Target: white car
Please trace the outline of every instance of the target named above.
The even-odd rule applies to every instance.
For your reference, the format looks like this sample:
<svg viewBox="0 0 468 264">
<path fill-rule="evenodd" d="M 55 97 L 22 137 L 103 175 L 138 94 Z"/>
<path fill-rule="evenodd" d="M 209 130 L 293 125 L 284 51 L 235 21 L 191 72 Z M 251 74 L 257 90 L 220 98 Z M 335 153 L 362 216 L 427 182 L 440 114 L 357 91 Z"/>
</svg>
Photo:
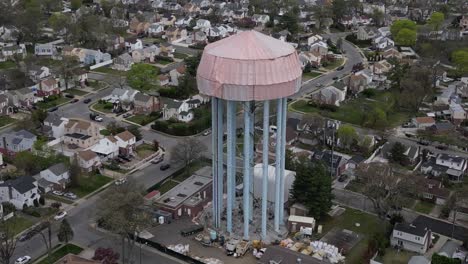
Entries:
<svg viewBox="0 0 468 264">
<path fill-rule="evenodd" d="M 23 264 L 28 263 L 31 259 L 31 257 L 29 256 L 25 256 L 18 258 L 15 262 L 15 264 Z"/>
<path fill-rule="evenodd" d="M 78 198 L 77 195 L 73 194 L 75 193 L 67 192 L 69 193 L 65 193 L 64 196 L 70 199 L 77 199 Z"/>
<path fill-rule="evenodd" d="M 207 129 L 209 130 L 204 131 L 202 135 L 205 136 L 206 136 L 210 135 L 212 131 L 210 130 L 212 129 Z"/>
<path fill-rule="evenodd" d="M 53 191 L 52 193 L 55 195 L 60 196 L 64 195 L 64 193 L 60 191 Z"/>
<path fill-rule="evenodd" d="M 64 218 L 67 214 L 67 213 L 66 211 L 62 211 L 60 212 L 54 216 L 55 221 L 56 220 L 60 220 Z"/>
<path fill-rule="evenodd" d="M 99 116 L 96 116 L 95 119 L 96 122 L 103 122 L 103 118 Z"/>
<path fill-rule="evenodd" d="M 122 178 L 120 179 L 119 179 L 115 181 L 115 185 L 121 185 L 126 183 L 127 181 L 127 179 L 126 178 Z"/>
</svg>

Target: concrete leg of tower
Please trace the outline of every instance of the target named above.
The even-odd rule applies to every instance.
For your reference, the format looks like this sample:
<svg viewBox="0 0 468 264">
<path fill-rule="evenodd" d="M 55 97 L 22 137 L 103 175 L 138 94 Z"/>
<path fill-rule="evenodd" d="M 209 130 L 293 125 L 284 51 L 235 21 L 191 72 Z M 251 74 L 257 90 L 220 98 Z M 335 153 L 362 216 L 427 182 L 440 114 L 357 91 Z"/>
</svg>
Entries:
<svg viewBox="0 0 468 264">
<path fill-rule="evenodd" d="M 217 147 L 218 165 L 217 163 L 218 169 L 218 173 L 217 177 L 218 179 L 217 184 L 218 184 L 217 188 L 218 188 L 217 192 L 218 202 L 218 223 L 221 223 L 221 214 L 223 211 L 223 195 L 224 187 L 223 189 L 224 168 L 223 157 L 224 159 L 223 144 L 224 129 L 223 122 L 224 100 L 218 98 L 218 104 L 217 133 Z"/>
<path fill-rule="evenodd" d="M 275 163 L 275 205 L 274 226 L 275 232 L 279 232 L 280 217 L 280 209 L 281 195 L 280 190 L 281 185 L 280 172 L 281 150 L 281 141 L 282 131 L 281 127 L 282 117 L 283 110 L 282 112 L 283 99 L 277 99 L 277 116 L 276 143 L 276 147 L 275 154 L 276 152 Z"/>
<path fill-rule="evenodd" d="M 235 126 L 236 118 L 236 105 L 234 101 L 227 101 L 227 164 L 227 210 L 227 232 L 231 234 L 232 232 L 232 217 L 233 203 L 235 199 L 235 189 L 232 188 L 232 182 L 235 186 L 235 175 L 236 171 L 235 164 L 235 147 L 236 130 Z"/>
<path fill-rule="evenodd" d="M 281 153 L 280 176 L 280 190 L 281 194 L 280 199 L 280 212 L 279 210 L 280 225 L 284 225 L 284 206 L 285 200 L 284 196 L 285 172 L 285 160 L 286 136 L 287 114 L 287 98 L 283 98 L 282 109 L 282 119 L 281 126 L 280 126 L 282 131 L 281 136 Z"/>
<path fill-rule="evenodd" d="M 250 162 L 250 185 L 251 183 L 250 190 L 250 209 L 249 220 L 253 222 L 254 202 L 254 152 L 254 148 L 255 144 L 254 140 L 255 112 L 255 103 L 253 100 L 251 103 L 251 110 L 250 129 L 249 133 L 250 139 L 250 154 L 249 158 Z"/>
<path fill-rule="evenodd" d="M 249 240 L 249 227 L 250 205 L 250 172 L 251 174 L 250 165 L 250 158 L 249 160 L 251 148 L 250 143 L 250 135 L 249 135 L 251 123 L 251 102 L 244 102 L 244 145 L 243 154 L 244 158 L 243 179 L 243 205 L 244 213 L 243 211 L 244 227 L 244 239 Z"/>
<path fill-rule="evenodd" d="M 267 214 L 267 204 L 268 182 L 268 166 L 269 158 L 268 160 L 269 148 L 269 101 L 264 101 L 263 110 L 263 136 L 262 159 L 263 166 L 262 185 L 262 218 L 261 216 L 262 221 L 261 225 L 262 229 L 262 239 L 266 240 L 267 222 L 268 217 Z"/>
<path fill-rule="evenodd" d="M 218 175 L 217 167 L 218 161 L 217 137 L 218 133 L 217 125 L 218 111 L 218 99 L 212 96 L 211 100 L 212 104 L 212 172 L 213 178 L 212 195 L 213 213 L 212 215 L 213 225 L 215 228 L 219 228 L 218 215 L 219 215 L 218 208 L 218 179 L 217 175 Z"/>
</svg>

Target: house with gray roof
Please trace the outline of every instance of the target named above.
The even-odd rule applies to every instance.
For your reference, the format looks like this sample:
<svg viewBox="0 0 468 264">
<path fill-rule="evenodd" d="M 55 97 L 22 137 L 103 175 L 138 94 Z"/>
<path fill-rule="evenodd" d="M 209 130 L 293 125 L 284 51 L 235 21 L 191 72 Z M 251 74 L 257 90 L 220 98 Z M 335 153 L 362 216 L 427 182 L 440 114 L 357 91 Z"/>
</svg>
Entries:
<svg viewBox="0 0 468 264">
<path fill-rule="evenodd" d="M 162 103 L 163 118 L 164 120 L 175 119 L 179 121 L 185 122 L 189 122 L 193 120 L 194 116 L 194 114 L 191 107 L 190 106 L 187 102 L 189 100 L 181 101 L 168 98 L 161 98 Z"/>
<path fill-rule="evenodd" d="M 17 152 L 24 151 L 30 151 L 33 147 L 34 144 L 37 139 L 36 135 L 35 135 L 28 131 L 24 130 L 22 130 L 15 132 L 11 132 L 1 135 L 0 146 L 0 152 L 5 155 L 10 156 L 14 156 Z"/>
<path fill-rule="evenodd" d="M 62 117 L 57 114 L 53 113 L 49 113 L 47 117 L 44 121 L 44 130 L 43 132 L 50 137 L 59 138 L 63 137 L 65 133 L 65 125 L 68 123 L 69 119 L 64 117 Z"/>
<path fill-rule="evenodd" d="M 114 64 L 112 65 L 112 69 L 118 70 L 121 71 L 129 71 L 134 63 L 132 56 L 131 56 L 127 53 L 125 53 L 121 55 L 114 59 Z"/>
<path fill-rule="evenodd" d="M 424 226 L 420 225 L 416 225 L 404 223 L 397 223 L 394 227 L 390 240 L 392 247 L 398 247 L 405 250 L 422 254 L 426 253 L 431 243 L 431 231 Z"/>
<path fill-rule="evenodd" d="M 59 190 L 64 190 L 69 182 L 70 182 L 70 178 L 69 167 L 65 164 L 63 163 L 59 163 L 52 166 L 47 169 L 40 172 L 39 175 L 38 180 L 41 179 L 43 183 L 50 183 L 47 185 L 52 187 L 52 189 Z"/>
<path fill-rule="evenodd" d="M 158 97 L 152 95 L 148 95 L 140 92 L 140 93 L 136 94 L 134 98 L 134 106 L 133 113 L 136 114 L 149 114 L 156 111 L 160 110 L 160 101 Z"/>
<path fill-rule="evenodd" d="M 17 178 L 0 183 L 0 202 L 9 202 L 13 204 L 18 210 L 22 210 L 26 207 L 34 206 L 35 200 L 37 204 L 39 198 L 38 189 L 38 183 L 33 177 L 29 176 L 21 176 Z"/>
</svg>

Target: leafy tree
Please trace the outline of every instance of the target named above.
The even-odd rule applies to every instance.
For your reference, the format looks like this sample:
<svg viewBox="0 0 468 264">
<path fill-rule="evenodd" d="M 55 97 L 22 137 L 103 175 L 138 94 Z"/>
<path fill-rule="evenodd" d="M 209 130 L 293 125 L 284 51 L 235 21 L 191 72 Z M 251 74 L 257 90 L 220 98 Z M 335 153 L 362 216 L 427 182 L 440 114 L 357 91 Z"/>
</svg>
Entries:
<svg viewBox="0 0 468 264">
<path fill-rule="evenodd" d="M 128 72 L 127 75 L 127 81 L 130 86 L 135 89 L 141 91 L 146 91 L 150 90 L 155 82 L 158 72 L 156 67 L 146 64 L 134 64 Z"/>
<path fill-rule="evenodd" d="M 416 42 L 417 36 L 417 32 L 414 30 L 403 28 L 397 34 L 395 38 L 395 42 L 400 45 L 409 46 L 413 46 Z"/>
<path fill-rule="evenodd" d="M 70 6 L 72 10 L 76 10 L 80 8 L 82 5 L 82 0 L 71 0 L 70 2 Z"/>
<path fill-rule="evenodd" d="M 140 208 L 144 205 L 144 201 L 141 188 L 133 181 L 129 180 L 126 185 L 116 186 L 112 188 L 119 188 L 106 193 L 100 201 L 98 205 L 97 216 L 99 224 L 103 227 L 111 231 L 120 235 L 122 246 L 122 251 L 121 255 L 122 259 L 122 263 L 133 263 L 135 243 L 135 234 L 137 235 L 151 224 L 151 217 L 143 210 Z"/>
<path fill-rule="evenodd" d="M 193 162 L 200 159 L 203 155 L 203 153 L 207 150 L 205 145 L 200 142 L 197 138 L 189 137 L 180 140 L 178 144 L 174 146 L 171 152 L 171 161 L 175 163 L 179 162 L 183 163 L 186 169 L 188 169 L 189 165 Z"/>
<path fill-rule="evenodd" d="M 406 157 L 404 154 L 405 150 L 406 151 L 405 147 L 402 143 L 398 142 L 396 142 L 393 146 L 391 150 L 391 157 L 392 161 L 396 162 L 401 164 L 405 162 L 406 158 Z"/>
<path fill-rule="evenodd" d="M 35 109 L 37 110 L 33 110 L 31 114 L 31 119 L 34 123 L 39 124 L 43 124 L 45 119 L 47 118 L 48 114 L 45 110 L 41 109 Z"/>
<path fill-rule="evenodd" d="M 385 17 L 384 13 L 380 10 L 376 8 L 374 8 L 372 14 L 370 16 L 376 25 L 379 26 L 383 25 L 384 21 L 385 21 Z"/>
<path fill-rule="evenodd" d="M 185 61 L 187 69 L 187 73 L 194 77 L 196 76 L 198 66 L 199 66 L 201 59 L 202 53 L 200 52 L 195 56 L 187 57 Z"/>
<path fill-rule="evenodd" d="M 130 126 L 126 129 L 135 136 L 136 140 L 136 141 L 140 141 L 143 137 L 143 136 L 139 127 L 132 125 L 134 126 Z"/>
<path fill-rule="evenodd" d="M 57 235 L 59 241 L 64 243 L 66 244 L 73 239 L 74 234 L 73 230 L 67 220 L 68 219 L 63 219 L 60 225 Z"/>
<path fill-rule="evenodd" d="M 316 5 L 312 7 L 313 15 L 313 16 L 317 23 L 316 26 L 317 24 L 318 29 L 322 29 L 326 27 L 327 26 L 327 22 L 333 14 L 333 12 L 329 5 Z"/>
<path fill-rule="evenodd" d="M 44 10 L 47 14 L 52 12 L 56 12 L 61 11 L 62 7 L 62 1 L 60 0 L 42 0 L 42 6 Z"/>
<path fill-rule="evenodd" d="M 285 168 L 286 170 L 290 170 L 295 171 L 295 164 L 293 151 L 290 149 L 286 149 L 285 156 Z"/>
<path fill-rule="evenodd" d="M 331 186 L 332 181 L 330 177 L 326 172 L 326 170 L 322 163 L 313 163 L 303 157 L 296 164 L 296 176 L 292 186 L 291 195 L 293 200 L 304 205 L 309 210 L 308 214 L 316 219 L 320 219 L 326 215 L 332 204 L 332 198 L 333 198 Z"/>
<path fill-rule="evenodd" d="M 119 253 L 115 252 L 114 252 L 112 248 L 104 248 L 100 247 L 96 249 L 94 255 L 92 259 L 95 260 L 101 261 L 102 264 L 117 264 L 120 256 L 119 257 Z"/>
<path fill-rule="evenodd" d="M 372 150 L 372 140 L 371 136 L 367 136 L 369 135 L 365 136 L 364 137 L 360 142 L 359 145 L 361 152 L 365 155 L 369 155 Z"/>
<path fill-rule="evenodd" d="M 311 64 L 308 62 L 305 66 L 303 70 L 303 73 L 307 73 L 311 72 L 312 68 Z"/>
<path fill-rule="evenodd" d="M 428 22 L 429 24 L 434 29 L 432 30 L 438 31 L 442 25 L 445 19 L 445 15 L 441 12 L 433 12 L 430 17 Z"/>
<path fill-rule="evenodd" d="M 432 255 L 431 263 L 434 264 L 459 264 L 462 262 L 458 259 L 456 259 L 450 258 L 436 253 Z"/>
<path fill-rule="evenodd" d="M 332 3 L 332 7 L 333 19 L 335 24 L 338 24 L 340 19 L 347 15 L 350 11 L 345 0 L 334 0 Z"/>
<path fill-rule="evenodd" d="M 297 34 L 299 30 L 298 18 L 297 14 L 295 14 L 291 11 L 290 11 L 281 16 L 280 23 L 282 25 L 282 29 L 285 29 L 289 31 L 293 36 Z"/>
<path fill-rule="evenodd" d="M 389 73 L 388 78 L 391 82 L 391 87 L 395 89 L 398 89 L 401 93 L 401 81 L 409 69 L 409 65 L 404 63 L 401 63 L 397 60 L 389 60 L 389 61 L 392 65 L 393 66 Z"/>
<path fill-rule="evenodd" d="M 374 162 L 360 165 L 356 170 L 356 175 L 364 185 L 363 193 L 372 203 L 375 211 L 379 218 L 385 219 L 387 214 L 392 213 L 392 210 L 399 210 L 403 203 L 402 196 L 401 194 L 407 190 L 408 184 L 404 178 L 400 178 L 394 174 L 390 165 L 383 163 Z"/>
<path fill-rule="evenodd" d="M 114 121 L 112 121 L 106 126 L 106 130 L 108 130 L 111 135 L 115 135 L 117 134 L 125 131 L 125 128 L 121 126 Z"/>
<path fill-rule="evenodd" d="M 153 139 L 153 149 L 154 151 L 158 151 L 160 146 L 159 141 L 155 139 L 154 141 Z"/>
<path fill-rule="evenodd" d="M 468 72 L 468 48 L 464 48 L 466 49 L 460 49 L 453 52 L 451 58 L 457 67 L 458 71 L 463 74 Z"/>
<path fill-rule="evenodd" d="M 407 19 L 400 19 L 402 20 L 397 20 L 391 25 L 390 30 L 390 31 L 393 36 L 397 36 L 399 32 L 403 29 L 408 29 L 416 32 L 417 27 L 415 22 Z"/>
<path fill-rule="evenodd" d="M 21 36 L 27 41 L 36 41 L 40 36 L 40 25 L 43 18 L 43 12 L 41 11 L 41 7 L 39 1 L 33 0 L 25 0 L 23 9 L 19 12 L 16 23 L 19 27 L 21 31 Z"/>
<path fill-rule="evenodd" d="M 39 224 L 35 226 L 35 228 L 31 231 L 35 233 L 35 234 L 39 234 L 43 241 L 43 243 L 46 247 L 47 253 L 47 258 L 49 263 L 52 263 L 52 236 L 51 223 L 49 220 L 45 220 Z"/>
<path fill-rule="evenodd" d="M 338 137 L 345 148 L 350 148 L 353 143 L 358 139 L 358 136 L 355 129 L 352 126 L 348 125 L 341 125 L 337 131 L 337 137 Z"/>
<path fill-rule="evenodd" d="M 65 90 L 68 90 L 69 83 L 73 77 L 74 75 L 74 70 L 75 70 L 79 67 L 79 63 L 75 57 L 65 56 L 62 60 L 58 69 L 59 74 L 61 75 L 65 82 Z"/>
</svg>

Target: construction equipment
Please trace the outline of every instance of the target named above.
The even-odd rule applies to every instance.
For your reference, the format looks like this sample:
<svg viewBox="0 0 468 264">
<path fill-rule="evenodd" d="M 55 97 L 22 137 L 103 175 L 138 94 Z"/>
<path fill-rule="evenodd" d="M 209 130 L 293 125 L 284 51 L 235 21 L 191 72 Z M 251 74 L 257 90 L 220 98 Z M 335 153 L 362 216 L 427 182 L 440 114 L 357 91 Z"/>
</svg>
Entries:
<svg viewBox="0 0 468 264">
<path fill-rule="evenodd" d="M 204 246 L 211 246 L 212 244 L 212 239 L 211 241 L 210 236 L 206 235 L 204 235 L 201 241 L 201 244 Z"/>
<path fill-rule="evenodd" d="M 236 247 L 236 252 L 235 256 L 237 257 L 241 257 L 241 256 L 245 255 L 245 253 L 249 250 L 251 246 L 251 242 L 249 241 L 243 240 L 239 242 Z"/>
<path fill-rule="evenodd" d="M 183 236 L 187 236 L 198 233 L 204 230 L 204 227 L 200 225 L 192 225 L 192 226 L 185 228 L 181 230 L 181 235 Z"/>
<path fill-rule="evenodd" d="M 236 254 L 236 248 L 240 241 L 239 239 L 232 238 L 228 240 L 225 245 L 226 252 L 228 256 L 233 255 L 235 252 Z"/>
<path fill-rule="evenodd" d="M 252 246 L 253 248 L 258 250 L 262 248 L 263 244 L 261 240 L 253 240 L 252 242 Z"/>
</svg>

